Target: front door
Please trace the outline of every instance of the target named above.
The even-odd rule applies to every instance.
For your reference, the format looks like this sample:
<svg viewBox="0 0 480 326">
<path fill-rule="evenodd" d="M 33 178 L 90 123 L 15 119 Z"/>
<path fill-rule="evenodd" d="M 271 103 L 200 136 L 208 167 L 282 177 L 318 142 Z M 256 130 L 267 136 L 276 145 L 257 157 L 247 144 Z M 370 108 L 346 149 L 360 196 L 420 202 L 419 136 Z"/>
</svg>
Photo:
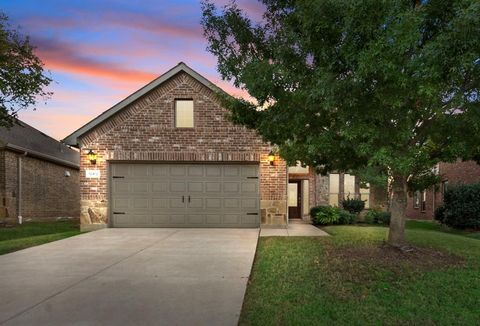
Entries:
<svg viewBox="0 0 480 326">
<path fill-rule="evenodd" d="M 289 218 L 292 219 L 299 219 L 302 217 L 301 214 L 301 205 L 302 201 L 301 194 L 301 181 L 289 181 L 288 188 L 288 200 Z"/>
</svg>

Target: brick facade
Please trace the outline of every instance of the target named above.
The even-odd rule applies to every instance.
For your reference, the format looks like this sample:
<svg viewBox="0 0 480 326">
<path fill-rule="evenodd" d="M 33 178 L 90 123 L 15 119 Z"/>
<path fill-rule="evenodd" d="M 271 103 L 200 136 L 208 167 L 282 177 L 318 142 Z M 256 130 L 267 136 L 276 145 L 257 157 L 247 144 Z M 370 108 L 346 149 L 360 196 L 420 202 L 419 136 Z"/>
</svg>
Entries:
<svg viewBox="0 0 480 326">
<path fill-rule="evenodd" d="M 212 90 L 184 72 L 179 73 L 125 107 L 119 112 L 88 131 L 79 138 L 81 152 L 80 169 L 81 217 L 82 225 L 97 224 L 104 225 L 108 224 L 108 170 L 110 162 L 223 162 L 227 163 L 231 162 L 258 163 L 260 167 L 260 192 L 261 220 L 263 224 L 285 224 L 287 216 L 286 199 L 287 170 L 284 162 L 278 159 L 273 167 L 266 159 L 271 148 L 253 131 L 241 126 L 234 125 L 226 119 L 226 110 L 220 106 Z M 194 103 L 194 128 L 174 128 L 174 107 L 176 99 L 191 99 Z M 86 178 L 86 169 L 98 169 L 101 175 L 98 179 Z M 88 161 L 87 152 L 91 149 L 97 153 L 97 162 L 94 166 Z"/>
<path fill-rule="evenodd" d="M 414 194 L 410 194 L 407 203 L 407 210 L 406 214 L 408 218 L 415 219 L 425 219 L 430 220 L 434 218 L 434 210 L 443 204 L 443 188 L 446 182 L 450 186 L 466 184 L 480 183 L 480 165 L 472 161 L 463 162 L 459 161 L 455 163 L 440 163 L 438 171 L 442 178 L 442 185 L 433 186 L 426 190 L 425 209 L 422 209 L 421 199 L 419 207 L 414 207 Z"/>
<path fill-rule="evenodd" d="M 45 221 L 56 220 L 60 218 L 79 218 L 79 202 L 80 198 L 79 187 L 79 174 L 78 169 L 67 167 L 20 153 L 2 149 L 0 153 L 0 197 L 2 201 L 0 205 L 0 221 L 3 217 L 7 223 L 16 223 L 19 213 L 25 221 Z M 19 188 L 19 159 L 21 163 L 21 192 Z M 66 171 L 70 172 L 70 177 L 65 176 Z M 22 209 L 18 212 L 19 203 Z"/>
</svg>

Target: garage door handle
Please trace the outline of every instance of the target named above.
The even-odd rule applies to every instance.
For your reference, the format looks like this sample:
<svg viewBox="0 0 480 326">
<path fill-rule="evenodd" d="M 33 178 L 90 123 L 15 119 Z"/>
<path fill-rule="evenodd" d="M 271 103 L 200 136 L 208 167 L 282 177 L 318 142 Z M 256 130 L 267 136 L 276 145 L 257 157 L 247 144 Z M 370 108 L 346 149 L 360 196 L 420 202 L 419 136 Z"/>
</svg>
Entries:
<svg viewBox="0 0 480 326">
<path fill-rule="evenodd" d="M 186 196 L 182 196 L 182 203 L 184 203 L 185 197 Z"/>
<path fill-rule="evenodd" d="M 246 215 L 258 215 L 258 213 L 246 213 Z"/>
<path fill-rule="evenodd" d="M 125 215 L 125 212 L 113 212 L 113 214 Z"/>
<path fill-rule="evenodd" d="M 188 199 L 189 204 L 191 200 L 190 195 L 189 194 Z"/>
</svg>

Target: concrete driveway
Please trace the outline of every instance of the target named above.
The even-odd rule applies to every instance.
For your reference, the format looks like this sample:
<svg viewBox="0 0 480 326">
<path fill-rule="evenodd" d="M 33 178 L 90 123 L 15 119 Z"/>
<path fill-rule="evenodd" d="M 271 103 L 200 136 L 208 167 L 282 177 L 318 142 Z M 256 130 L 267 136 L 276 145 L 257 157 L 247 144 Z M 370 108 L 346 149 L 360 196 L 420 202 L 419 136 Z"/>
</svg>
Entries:
<svg viewBox="0 0 480 326">
<path fill-rule="evenodd" d="M 0 256 L 0 325 L 237 325 L 247 282 L 253 262 L 259 230 L 255 229 L 105 229 Z"/>
</svg>

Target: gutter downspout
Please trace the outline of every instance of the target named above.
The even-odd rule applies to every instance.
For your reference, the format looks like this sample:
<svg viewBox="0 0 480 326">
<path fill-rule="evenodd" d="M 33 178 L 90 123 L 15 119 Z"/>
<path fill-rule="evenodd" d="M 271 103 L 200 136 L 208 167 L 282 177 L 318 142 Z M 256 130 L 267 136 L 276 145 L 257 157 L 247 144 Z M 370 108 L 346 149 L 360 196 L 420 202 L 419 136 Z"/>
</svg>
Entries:
<svg viewBox="0 0 480 326">
<path fill-rule="evenodd" d="M 27 152 L 24 152 L 23 155 L 19 155 L 18 158 L 17 172 L 18 190 L 17 198 L 18 202 L 17 203 L 17 207 L 18 223 L 21 224 L 23 223 L 22 210 L 22 158 L 23 156 L 27 156 Z"/>
</svg>

